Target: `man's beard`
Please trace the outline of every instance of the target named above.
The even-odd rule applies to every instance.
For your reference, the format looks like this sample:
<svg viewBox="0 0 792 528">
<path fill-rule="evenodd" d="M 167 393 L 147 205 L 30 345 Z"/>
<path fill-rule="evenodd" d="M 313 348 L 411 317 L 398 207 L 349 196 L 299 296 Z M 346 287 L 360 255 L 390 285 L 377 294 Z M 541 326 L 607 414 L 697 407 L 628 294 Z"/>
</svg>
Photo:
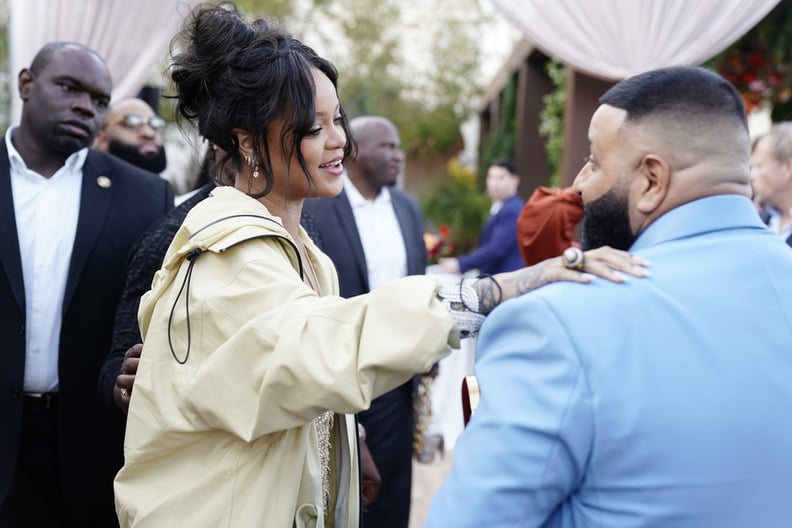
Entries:
<svg viewBox="0 0 792 528">
<path fill-rule="evenodd" d="M 167 161 L 164 147 L 160 146 L 158 152 L 153 155 L 144 155 L 139 152 L 139 146 L 129 145 L 116 140 L 109 141 L 109 153 L 118 157 L 136 166 L 157 174 L 161 173 L 167 165 Z"/>
<path fill-rule="evenodd" d="M 582 229 L 582 245 L 585 250 L 594 249 L 606 245 L 616 249 L 628 250 L 635 241 L 635 237 L 630 227 L 628 200 L 628 194 L 617 189 L 611 189 L 601 197 L 585 205 Z"/>
</svg>

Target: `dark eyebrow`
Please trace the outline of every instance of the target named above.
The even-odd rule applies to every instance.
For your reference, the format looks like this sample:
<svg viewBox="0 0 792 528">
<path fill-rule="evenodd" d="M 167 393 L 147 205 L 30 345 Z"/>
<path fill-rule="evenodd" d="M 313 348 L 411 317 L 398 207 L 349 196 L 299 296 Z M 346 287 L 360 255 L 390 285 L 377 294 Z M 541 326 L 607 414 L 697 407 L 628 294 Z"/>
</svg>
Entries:
<svg viewBox="0 0 792 528">
<path fill-rule="evenodd" d="M 90 86 L 85 84 L 79 80 L 68 75 L 62 75 L 54 78 L 54 82 L 68 82 L 78 88 L 89 92 L 95 97 L 100 98 L 104 98 L 110 101 L 111 94 L 96 90 L 90 88 Z"/>
</svg>

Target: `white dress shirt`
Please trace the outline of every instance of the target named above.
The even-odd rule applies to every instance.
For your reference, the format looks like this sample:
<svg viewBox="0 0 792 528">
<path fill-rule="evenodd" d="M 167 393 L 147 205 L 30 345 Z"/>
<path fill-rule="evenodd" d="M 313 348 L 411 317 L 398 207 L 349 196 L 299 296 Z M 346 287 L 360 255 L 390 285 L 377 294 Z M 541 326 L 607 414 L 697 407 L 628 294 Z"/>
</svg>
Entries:
<svg viewBox="0 0 792 528">
<path fill-rule="evenodd" d="M 374 200 L 366 200 L 345 173 L 344 178 L 344 187 L 351 205 L 366 259 L 369 285 L 369 289 L 372 290 L 390 281 L 407 275 L 407 259 L 404 239 L 393 207 L 389 190 L 383 187 Z"/>
<path fill-rule="evenodd" d="M 82 183 L 82 169 L 89 149 L 82 149 L 70 155 L 63 166 L 49 178 L 29 169 L 11 141 L 13 129 L 9 129 L 5 137 L 9 158 L 11 187 L 15 213 L 24 284 L 26 311 L 26 351 L 24 381 L 24 392 L 49 392 L 58 390 L 58 361 L 63 301 L 79 214 Z"/>
<path fill-rule="evenodd" d="M 792 222 L 781 228 L 781 223 L 782 217 L 781 212 L 773 208 L 767 208 L 769 215 L 768 224 L 768 228 L 777 234 L 783 239 L 786 240 L 792 233 Z M 792 208 L 789 212 L 792 214 Z"/>
</svg>

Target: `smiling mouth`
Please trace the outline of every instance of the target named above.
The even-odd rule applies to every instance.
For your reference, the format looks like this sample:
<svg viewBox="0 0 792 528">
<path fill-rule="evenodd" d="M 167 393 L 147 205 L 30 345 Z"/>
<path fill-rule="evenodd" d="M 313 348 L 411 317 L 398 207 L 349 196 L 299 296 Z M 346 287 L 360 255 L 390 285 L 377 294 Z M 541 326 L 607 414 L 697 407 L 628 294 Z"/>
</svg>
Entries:
<svg viewBox="0 0 792 528">
<path fill-rule="evenodd" d="M 341 167 L 343 161 L 339 159 L 339 160 L 332 161 L 324 164 L 319 165 L 319 168 L 336 168 Z"/>
</svg>

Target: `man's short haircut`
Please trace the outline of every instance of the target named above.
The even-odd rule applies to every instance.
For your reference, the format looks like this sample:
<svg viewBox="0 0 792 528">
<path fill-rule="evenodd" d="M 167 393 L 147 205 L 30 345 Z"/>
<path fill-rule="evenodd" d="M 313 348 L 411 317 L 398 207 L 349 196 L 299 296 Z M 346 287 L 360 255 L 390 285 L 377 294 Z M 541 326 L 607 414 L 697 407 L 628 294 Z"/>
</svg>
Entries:
<svg viewBox="0 0 792 528">
<path fill-rule="evenodd" d="M 768 142 L 771 148 L 773 155 L 779 162 L 783 162 L 788 159 L 792 158 L 792 121 L 775 123 L 768 132 L 756 140 L 761 139 Z"/>
<path fill-rule="evenodd" d="M 39 74 L 51 61 L 57 51 L 68 48 L 78 49 L 95 56 L 103 63 L 106 61 L 94 50 L 80 43 L 64 41 L 54 41 L 46 44 L 38 51 L 29 68 L 35 74 Z"/>
<path fill-rule="evenodd" d="M 696 120 L 705 117 L 722 118 L 740 123 L 747 131 L 747 122 L 743 100 L 734 86 L 718 74 L 701 67 L 669 67 L 639 74 L 620 82 L 610 89 L 599 99 L 600 103 L 627 111 L 625 122 L 636 122 L 648 117 L 661 117 L 676 120 Z"/>
<path fill-rule="evenodd" d="M 519 174 L 516 166 L 511 159 L 505 158 L 499 158 L 490 162 L 489 167 L 497 166 L 505 169 L 514 176 L 518 176 Z"/>
</svg>

